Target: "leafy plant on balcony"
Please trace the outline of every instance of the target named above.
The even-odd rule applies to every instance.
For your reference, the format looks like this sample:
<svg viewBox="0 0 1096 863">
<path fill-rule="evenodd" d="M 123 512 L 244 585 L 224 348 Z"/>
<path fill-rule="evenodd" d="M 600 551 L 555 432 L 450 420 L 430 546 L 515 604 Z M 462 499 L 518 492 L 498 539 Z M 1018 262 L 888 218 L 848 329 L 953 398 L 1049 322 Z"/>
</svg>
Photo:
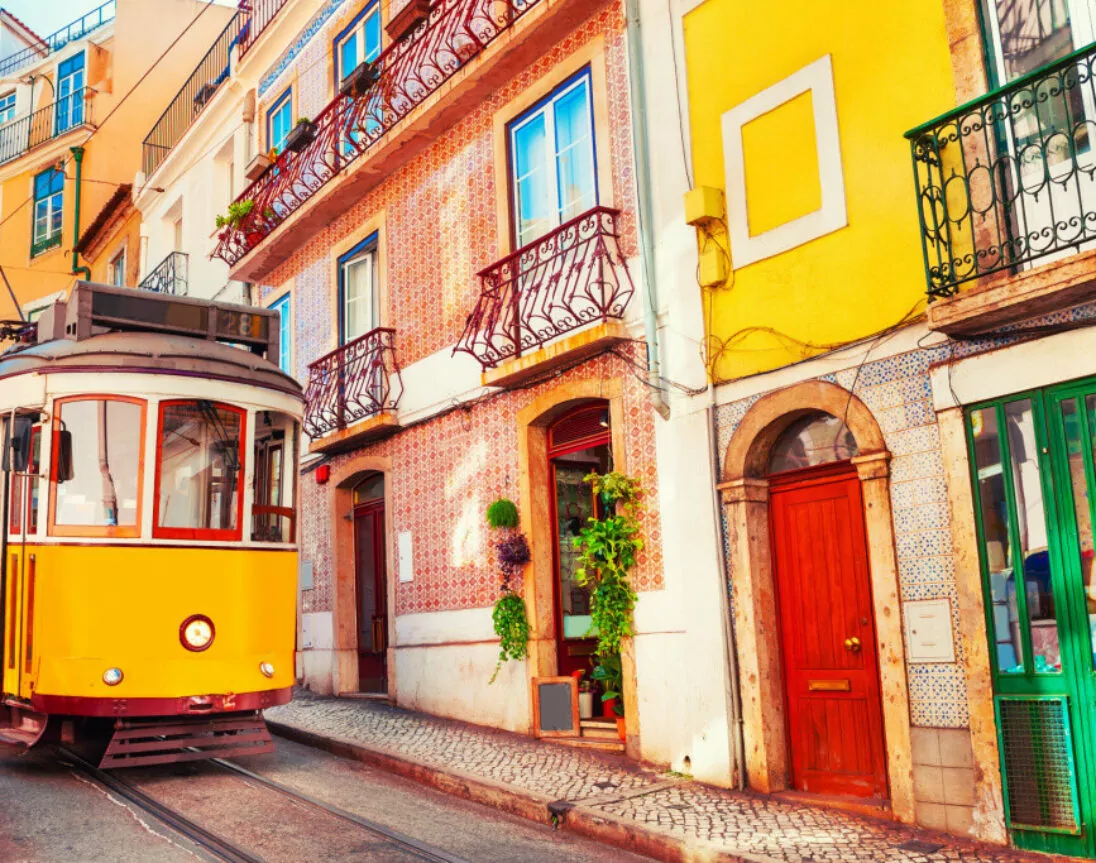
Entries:
<svg viewBox="0 0 1096 863">
<path fill-rule="evenodd" d="M 227 215 L 218 215 L 216 219 L 216 224 L 217 228 L 229 227 L 234 229 L 238 229 L 244 220 L 252 211 L 254 207 L 254 201 L 250 199 L 240 201 L 235 201 L 229 205 Z"/>
<path fill-rule="evenodd" d="M 598 641 L 596 654 L 603 659 L 620 653 L 622 640 L 633 635 L 633 613 L 637 596 L 629 580 L 629 575 L 643 546 L 638 519 L 643 490 L 637 481 L 617 472 L 602 475 L 591 473 L 584 478 L 611 514 L 603 518 L 590 518 L 573 541 L 579 555 L 576 579 L 580 585 L 590 587 L 591 635 L 596 635 Z"/>
<path fill-rule="evenodd" d="M 488 523 L 503 534 L 495 545 L 498 566 L 502 576 L 500 595 L 495 604 L 492 615 L 494 630 L 500 639 L 500 653 L 496 668 L 489 682 L 494 683 L 505 661 L 523 659 L 527 656 L 529 633 L 528 619 L 523 598 L 513 590 L 513 580 L 531 560 L 531 553 L 525 535 L 515 529 L 518 523 L 517 508 L 510 500 L 500 499 L 490 505 L 487 515 Z"/>
</svg>

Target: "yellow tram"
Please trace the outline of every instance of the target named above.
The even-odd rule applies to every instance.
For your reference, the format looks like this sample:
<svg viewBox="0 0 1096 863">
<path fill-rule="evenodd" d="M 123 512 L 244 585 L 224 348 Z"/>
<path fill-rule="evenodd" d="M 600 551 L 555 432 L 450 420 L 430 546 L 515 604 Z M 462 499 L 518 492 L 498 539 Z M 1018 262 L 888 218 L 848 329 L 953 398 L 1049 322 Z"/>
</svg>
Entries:
<svg viewBox="0 0 1096 863">
<path fill-rule="evenodd" d="M 0 423 L 4 439 L 0 647 L 3 674 L 0 740 L 21 745 L 109 737 L 102 766 L 151 763 L 263 751 L 271 745 L 260 710 L 290 700 L 294 676 L 297 569 L 297 487 L 302 391 L 278 366 L 275 312 L 78 282 L 69 297 L 43 313 L 36 325 L 8 327 L 18 342 L 0 356 Z"/>
</svg>

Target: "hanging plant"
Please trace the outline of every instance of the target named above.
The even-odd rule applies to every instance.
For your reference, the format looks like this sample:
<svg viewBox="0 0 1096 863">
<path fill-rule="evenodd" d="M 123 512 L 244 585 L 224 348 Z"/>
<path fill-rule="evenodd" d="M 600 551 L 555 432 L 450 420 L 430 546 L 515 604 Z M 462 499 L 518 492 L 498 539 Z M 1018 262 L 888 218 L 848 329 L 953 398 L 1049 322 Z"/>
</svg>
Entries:
<svg viewBox="0 0 1096 863">
<path fill-rule="evenodd" d="M 573 541 L 579 555 L 576 579 L 581 586 L 590 586 L 591 635 L 596 630 L 598 656 L 604 658 L 619 654 L 622 640 L 633 635 L 633 613 L 637 596 L 629 581 L 630 570 L 635 566 L 637 553 L 643 548 L 637 516 L 643 492 L 637 481 L 614 472 L 606 475 L 590 474 L 584 478 L 606 505 L 617 512 L 602 519 L 590 518 Z"/>
<path fill-rule="evenodd" d="M 531 559 L 530 549 L 523 533 L 515 532 L 501 539 L 496 545 L 497 556 L 499 567 L 503 574 L 502 590 L 511 590 L 511 578 L 520 572 Z"/>
<path fill-rule="evenodd" d="M 529 638 L 529 627 L 524 602 L 521 596 L 506 589 L 496 602 L 492 615 L 495 633 L 500 637 L 500 653 L 496 668 L 489 682 L 491 685 L 495 682 L 504 662 L 511 660 L 520 660 L 526 658 Z"/>
<path fill-rule="evenodd" d="M 516 504 L 509 499 L 501 498 L 491 503 L 487 510 L 486 517 L 488 525 L 492 528 L 516 528 L 519 523 L 519 514 Z"/>
</svg>

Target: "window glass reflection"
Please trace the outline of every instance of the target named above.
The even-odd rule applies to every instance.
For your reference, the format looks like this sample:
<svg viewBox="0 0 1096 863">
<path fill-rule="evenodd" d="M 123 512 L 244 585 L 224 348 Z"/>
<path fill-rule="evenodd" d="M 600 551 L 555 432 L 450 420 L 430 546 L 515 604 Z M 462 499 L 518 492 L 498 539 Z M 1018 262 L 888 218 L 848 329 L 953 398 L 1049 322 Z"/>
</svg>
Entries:
<svg viewBox="0 0 1096 863">
<path fill-rule="evenodd" d="M 270 411 L 258 411 L 255 417 L 255 435 L 254 458 L 255 470 L 254 499 L 252 511 L 252 540 L 260 542 L 294 542 L 296 534 L 296 490 L 298 434 L 298 425 L 290 416 Z"/>
</svg>

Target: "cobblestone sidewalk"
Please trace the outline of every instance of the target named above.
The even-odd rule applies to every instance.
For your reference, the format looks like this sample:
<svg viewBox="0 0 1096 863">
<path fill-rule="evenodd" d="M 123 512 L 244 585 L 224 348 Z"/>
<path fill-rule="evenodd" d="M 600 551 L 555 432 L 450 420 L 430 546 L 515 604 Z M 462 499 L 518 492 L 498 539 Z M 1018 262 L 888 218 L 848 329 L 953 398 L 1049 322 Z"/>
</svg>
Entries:
<svg viewBox="0 0 1096 863">
<path fill-rule="evenodd" d="M 515 794 L 530 793 L 575 804 L 696 846 L 715 849 L 764 863 L 944 863 L 1013 863 L 1051 859 L 957 840 L 874 819 L 742 793 L 731 792 L 646 769 L 618 757 L 535 740 L 523 736 L 416 713 L 369 700 L 324 698 L 300 691 L 291 704 L 265 711 L 268 719 L 316 735 L 364 747 L 442 771 L 454 771 L 512 787 Z M 931 853 L 900 848 L 913 839 L 944 846 Z"/>
</svg>

